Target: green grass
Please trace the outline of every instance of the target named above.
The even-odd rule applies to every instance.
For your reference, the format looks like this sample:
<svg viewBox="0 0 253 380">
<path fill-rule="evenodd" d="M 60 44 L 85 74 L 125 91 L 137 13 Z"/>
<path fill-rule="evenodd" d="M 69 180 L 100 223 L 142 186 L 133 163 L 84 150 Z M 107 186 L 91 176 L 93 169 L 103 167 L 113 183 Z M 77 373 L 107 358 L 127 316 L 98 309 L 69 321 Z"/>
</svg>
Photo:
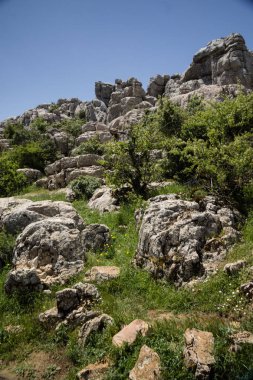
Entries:
<svg viewBox="0 0 253 380">
<path fill-rule="evenodd" d="M 103 300 L 98 308 L 114 318 L 114 325 L 99 334 L 92 335 L 83 349 L 77 345 L 77 331 L 46 331 L 39 325 L 37 317 L 39 313 L 55 305 L 54 293 L 65 286 L 55 286 L 51 295 L 37 294 L 22 300 L 16 296 L 6 297 L 2 289 L 8 268 L 2 271 L 0 275 L 0 357 L 6 360 L 18 360 L 21 364 L 26 356 L 35 349 L 56 352 L 64 347 L 66 358 L 72 362 L 72 367 L 65 379 L 74 380 L 76 372 L 87 364 L 109 357 L 113 364 L 108 373 L 108 379 L 115 380 L 126 379 L 137 358 L 141 346 L 145 343 L 158 352 L 161 358 L 164 379 L 193 379 L 193 375 L 184 368 L 183 361 L 183 333 L 188 326 L 214 332 L 216 354 L 215 379 L 249 379 L 253 361 L 253 348 L 245 345 L 239 353 L 231 353 L 228 349 L 230 345 L 229 334 L 237 329 L 231 322 L 240 322 L 239 329 L 253 332 L 253 318 L 249 303 L 237 290 L 241 284 L 251 279 L 252 273 L 249 268 L 253 265 L 253 215 L 249 216 L 242 232 L 243 239 L 228 255 L 226 259 L 221 265 L 218 273 L 203 283 L 197 285 L 192 289 L 178 289 L 163 281 L 156 281 L 146 272 L 133 267 L 132 262 L 137 247 L 138 235 L 134 218 L 134 211 L 143 204 L 138 199 L 135 204 L 122 206 L 118 212 L 101 214 L 89 209 L 85 201 L 75 201 L 73 205 L 84 219 L 85 223 L 104 223 L 110 228 L 112 237 L 110 245 L 102 252 L 89 254 L 84 271 L 95 265 L 120 265 L 121 273 L 118 279 L 98 285 Z M 137 318 L 148 319 L 151 310 L 173 312 L 178 318 L 162 323 L 155 323 L 151 320 L 152 327 L 145 338 L 139 337 L 134 346 L 115 349 L 111 343 L 112 336 L 125 324 Z M 223 272 L 224 263 L 246 258 L 248 264 L 239 274 L 230 277 Z M 37 193 L 26 194 L 26 198 L 35 200 L 48 199 L 58 200 L 63 194 L 48 192 L 44 190 Z M 8 325 L 22 325 L 22 330 L 19 334 L 7 333 L 5 329 Z M 184 188 L 173 185 L 165 190 L 181 193 Z M 69 285 L 83 279 L 83 273 L 70 281 Z"/>
</svg>

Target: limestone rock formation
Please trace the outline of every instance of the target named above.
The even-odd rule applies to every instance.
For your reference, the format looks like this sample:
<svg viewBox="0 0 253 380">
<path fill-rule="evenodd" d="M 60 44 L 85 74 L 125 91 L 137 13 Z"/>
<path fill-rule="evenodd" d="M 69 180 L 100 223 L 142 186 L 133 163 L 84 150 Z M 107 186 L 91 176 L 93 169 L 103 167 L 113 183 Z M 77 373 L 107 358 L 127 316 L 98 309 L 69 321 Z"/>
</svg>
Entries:
<svg viewBox="0 0 253 380">
<path fill-rule="evenodd" d="M 76 140 L 76 144 L 79 145 L 84 142 L 86 142 L 93 138 L 97 138 L 98 139 L 100 143 L 105 143 L 111 140 L 112 140 L 113 137 L 109 130 L 109 127 L 105 124 L 98 122 L 89 122 L 82 126 L 82 133 Z"/>
<path fill-rule="evenodd" d="M 220 260 L 224 258 L 228 250 L 239 239 L 239 234 L 236 229 L 236 223 L 238 216 L 237 212 L 221 204 L 214 197 L 206 197 L 199 203 L 180 199 L 177 195 L 166 195 L 158 196 L 149 200 L 147 209 L 144 213 L 139 233 L 139 241 L 137 250 L 134 261 L 136 265 L 142 267 L 150 272 L 157 278 L 164 278 L 177 284 L 181 285 L 191 280 L 208 274 L 208 263 Z"/>
<path fill-rule="evenodd" d="M 87 321 L 82 327 L 79 333 L 79 343 L 83 346 L 86 344 L 87 340 L 91 334 L 91 333 L 103 330 L 104 328 L 113 323 L 113 319 L 108 315 L 106 314 L 102 314 L 100 315 Z"/>
<path fill-rule="evenodd" d="M 184 334 L 185 342 L 185 348 L 184 353 L 185 363 L 187 367 L 195 372 L 195 377 L 200 380 L 207 380 L 211 379 L 211 374 L 212 368 L 215 362 L 214 355 L 214 339 L 212 333 L 195 329 L 187 329 Z"/>
<path fill-rule="evenodd" d="M 100 81 L 95 83 L 95 90 L 96 98 L 99 100 L 103 101 L 107 107 L 108 107 L 111 96 L 115 89 L 115 86 L 111 84 L 107 83 L 104 83 Z"/>
<path fill-rule="evenodd" d="M 110 232 L 109 228 L 105 225 L 101 224 L 89 224 L 82 232 L 82 241 L 83 247 L 86 252 L 89 251 L 98 251 L 103 249 L 105 245 L 109 243 L 110 241 Z"/>
<path fill-rule="evenodd" d="M 165 90 L 165 87 L 170 78 L 169 75 L 163 75 L 165 76 L 157 75 L 154 77 L 150 78 L 150 81 L 147 90 L 147 94 L 150 96 L 157 98 L 163 95 Z"/>
<path fill-rule="evenodd" d="M 84 263 L 84 251 L 82 243 L 81 234 L 76 225 L 73 219 L 60 217 L 51 217 L 29 224 L 17 238 L 14 250 L 14 257 L 13 262 L 15 270 L 9 274 L 8 282 L 16 270 L 35 270 L 42 284 L 46 287 L 54 283 L 63 283 L 69 278 L 82 270 Z"/>
<path fill-rule="evenodd" d="M 26 178 L 28 183 L 32 183 L 38 180 L 38 179 L 42 177 L 42 172 L 36 169 L 28 168 L 23 168 L 21 169 L 17 169 L 18 174 L 19 173 L 22 173 Z"/>
<path fill-rule="evenodd" d="M 106 186 L 102 186 L 96 190 L 95 191 L 93 195 L 90 199 L 88 203 L 88 206 L 93 209 L 95 209 L 103 213 L 104 212 L 110 212 L 118 210 L 119 206 L 117 206 L 117 199 L 113 197 L 112 192 L 110 188 Z"/>
<path fill-rule="evenodd" d="M 59 201 L 42 201 L 34 202 L 27 200 L 20 200 L 16 199 L 17 202 L 5 209 L 0 216 L 0 226 L 5 228 L 6 231 L 13 234 L 23 230 L 25 227 L 34 222 L 41 221 L 47 218 L 52 217 L 56 217 L 71 218 L 76 225 L 76 227 L 80 230 L 84 229 L 84 224 L 82 218 L 78 214 L 71 204 L 65 202 Z"/>
</svg>

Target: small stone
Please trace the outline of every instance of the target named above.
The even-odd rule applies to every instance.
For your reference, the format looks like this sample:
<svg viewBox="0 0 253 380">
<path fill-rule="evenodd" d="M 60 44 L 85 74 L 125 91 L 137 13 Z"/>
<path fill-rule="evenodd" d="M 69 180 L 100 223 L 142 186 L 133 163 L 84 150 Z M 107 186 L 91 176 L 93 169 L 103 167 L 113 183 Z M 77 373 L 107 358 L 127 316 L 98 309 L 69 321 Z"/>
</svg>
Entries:
<svg viewBox="0 0 253 380">
<path fill-rule="evenodd" d="M 109 315 L 105 314 L 101 314 L 101 315 L 87 321 L 82 327 L 79 333 L 79 343 L 84 346 L 88 338 L 92 332 L 102 331 L 107 325 L 111 325 L 113 322 L 113 320 Z"/>
<path fill-rule="evenodd" d="M 130 372 L 129 377 L 130 380 L 157 380 L 161 379 L 160 372 L 161 366 L 160 359 L 157 353 L 147 346 L 145 345 L 141 348 L 138 359 L 134 367 Z"/>
<path fill-rule="evenodd" d="M 136 339 L 139 333 L 143 336 L 147 336 L 146 335 L 148 331 L 149 327 L 148 323 L 142 320 L 137 319 L 133 321 L 128 325 L 127 325 L 113 337 L 112 342 L 115 346 L 120 347 L 124 345 L 126 343 L 130 345 L 135 342 Z"/>
<path fill-rule="evenodd" d="M 244 260 L 238 260 L 238 261 L 233 263 L 229 263 L 224 266 L 224 272 L 228 274 L 228 275 L 232 275 L 237 273 L 238 272 L 246 265 L 246 261 Z"/>
<path fill-rule="evenodd" d="M 109 363 L 108 362 L 105 362 L 101 363 L 97 363 L 91 364 L 86 367 L 77 374 L 77 378 L 81 380 L 103 380 L 106 373 L 109 367 Z"/>
<path fill-rule="evenodd" d="M 212 367 L 215 363 L 214 354 L 214 338 L 212 333 L 195 329 L 187 329 L 184 334 L 185 342 L 184 356 L 185 360 L 185 364 L 188 369 L 195 371 L 195 377 L 200 380 L 209 380 L 211 377 L 211 373 Z"/>
<path fill-rule="evenodd" d="M 120 268 L 115 266 L 95 266 L 90 269 L 92 270 L 87 271 L 85 275 L 85 280 L 92 281 L 101 282 L 113 279 L 118 278 L 120 274 Z"/>
</svg>

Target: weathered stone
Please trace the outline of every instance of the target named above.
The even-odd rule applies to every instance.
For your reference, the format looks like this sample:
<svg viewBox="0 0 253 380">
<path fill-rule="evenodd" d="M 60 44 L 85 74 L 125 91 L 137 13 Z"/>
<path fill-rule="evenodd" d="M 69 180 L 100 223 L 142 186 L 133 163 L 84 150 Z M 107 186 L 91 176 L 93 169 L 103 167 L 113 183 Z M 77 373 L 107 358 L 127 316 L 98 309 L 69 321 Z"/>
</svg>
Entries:
<svg viewBox="0 0 253 380">
<path fill-rule="evenodd" d="M 85 251 L 95 251 L 102 250 L 106 244 L 110 243 L 110 232 L 109 228 L 105 225 L 101 224 L 89 224 L 82 232 L 82 243 Z"/>
<path fill-rule="evenodd" d="M 90 166 L 88 167 L 87 167 L 71 170 L 68 169 L 66 173 L 66 179 L 65 177 L 66 183 L 67 184 L 68 184 L 75 179 L 76 179 L 83 176 L 90 176 L 98 178 L 102 178 L 104 174 L 104 168 L 100 166 Z"/>
<path fill-rule="evenodd" d="M 46 327 L 51 329 L 52 328 L 63 319 L 64 315 L 64 314 L 59 312 L 56 306 L 53 308 L 48 310 L 42 313 L 40 313 L 38 318 L 41 324 L 42 324 Z"/>
<path fill-rule="evenodd" d="M 141 348 L 138 359 L 134 367 L 130 372 L 129 377 L 130 380 L 157 380 L 161 379 L 161 366 L 160 359 L 157 353 L 147 346 L 145 345 Z"/>
<path fill-rule="evenodd" d="M 14 250 L 14 257 L 13 261 L 16 270 L 24 271 L 33 271 L 40 280 L 43 285 L 47 286 L 53 283 L 63 283 L 69 278 L 82 270 L 84 263 L 84 250 L 82 244 L 81 233 L 76 227 L 76 223 L 71 219 L 53 217 L 29 224 L 17 238 Z M 10 272 L 9 277 L 13 277 Z"/>
<path fill-rule="evenodd" d="M 118 278 L 120 274 L 120 268 L 115 266 L 95 266 L 85 273 L 85 280 L 88 281 L 94 281 L 100 283 L 104 281 L 110 280 L 113 279 Z"/>
<path fill-rule="evenodd" d="M 57 132 L 53 134 L 53 140 L 56 147 L 63 155 L 68 154 L 69 148 L 69 137 L 67 133 L 63 132 Z"/>
<path fill-rule="evenodd" d="M 103 380 L 105 377 L 107 370 L 108 372 L 109 367 L 109 363 L 107 362 L 102 362 L 100 363 L 90 364 L 82 370 L 78 372 L 77 377 L 78 379 L 83 380 Z"/>
<path fill-rule="evenodd" d="M 207 380 L 211 379 L 211 374 L 212 368 L 215 362 L 214 355 L 214 339 L 212 333 L 195 329 L 187 329 L 184 334 L 185 342 L 184 356 L 186 367 L 194 371 L 195 373 L 195 377 L 200 380 Z"/>
<path fill-rule="evenodd" d="M 114 346 L 120 347 L 122 346 L 126 343 L 130 345 L 134 343 L 139 333 L 140 334 L 144 337 L 147 333 L 149 328 L 149 326 L 145 321 L 136 319 L 136 320 L 132 321 L 129 325 L 127 325 L 120 331 L 115 335 L 113 337 L 112 342 Z"/>
<path fill-rule="evenodd" d="M 150 96 L 157 98 L 162 95 L 164 94 L 166 84 L 170 78 L 168 75 L 160 76 L 162 75 L 157 75 L 157 76 L 150 78 L 150 81 L 147 90 L 147 94 Z"/>
<path fill-rule="evenodd" d="M 141 109 L 133 109 L 123 116 L 118 117 L 113 120 L 109 125 L 109 129 L 111 134 L 117 138 L 115 139 L 124 140 L 127 136 L 128 131 L 130 126 L 136 124 L 142 119 L 145 114 L 145 110 Z"/>
<path fill-rule="evenodd" d="M 235 274 L 241 270 L 246 265 L 246 261 L 244 260 L 238 260 L 238 261 L 233 263 L 229 263 L 224 266 L 224 272 L 228 274 L 228 275 L 232 275 Z"/>
<path fill-rule="evenodd" d="M 245 331 L 240 331 L 240 332 L 233 334 L 230 337 L 235 345 L 248 344 L 253 344 L 253 334 L 251 332 Z"/>
<path fill-rule="evenodd" d="M 189 281 L 196 277 L 200 278 L 207 273 L 205 266 L 208 262 L 217 261 L 225 257 L 227 251 L 236 241 L 239 237 L 239 233 L 236 230 L 237 213 L 219 203 L 215 198 L 207 197 L 199 204 L 196 202 L 181 200 L 177 195 L 169 194 L 156 197 L 149 200 L 148 207 L 144 213 L 139 234 L 139 241 L 136 255 L 134 260 L 135 264 L 151 272 L 155 277 L 162 278 L 172 281 L 179 285 Z M 219 235 L 223 231 L 222 237 Z"/>
<path fill-rule="evenodd" d="M 85 345 L 87 340 L 91 333 L 99 331 L 101 331 L 109 325 L 113 324 L 113 320 L 109 315 L 105 314 L 101 314 L 101 315 L 90 320 L 85 323 L 80 330 L 79 335 L 79 343 L 84 346 Z"/>
<path fill-rule="evenodd" d="M 99 81 L 95 83 L 95 92 L 97 99 L 101 100 L 102 101 L 108 106 L 111 96 L 112 92 L 113 93 L 115 86 L 111 84 L 105 83 Z"/>
<path fill-rule="evenodd" d="M 88 206 L 93 209 L 96 209 L 101 212 L 112 212 L 118 210 L 119 206 L 118 207 L 116 198 L 114 198 L 112 194 L 112 190 L 108 187 L 106 186 L 102 186 L 96 190 L 90 199 L 88 203 Z"/>
<path fill-rule="evenodd" d="M 1 220 L 1 225 L 10 233 L 14 234 L 18 232 L 18 231 L 22 231 L 25 227 L 34 222 L 41 221 L 47 218 L 56 217 L 71 218 L 76 225 L 78 229 L 82 230 L 84 227 L 83 221 L 76 211 L 73 206 L 68 203 L 60 201 L 41 201 L 35 202 L 29 201 L 27 202 L 22 202 L 15 207 L 10 207 L 2 213 Z"/>
<path fill-rule="evenodd" d="M 23 168 L 21 169 L 17 169 L 17 172 L 23 174 L 26 178 L 29 183 L 32 183 L 36 181 L 40 178 L 42 177 L 42 173 L 39 170 L 35 169 L 27 168 Z"/>
<path fill-rule="evenodd" d="M 251 299 L 253 299 L 253 281 L 250 281 L 246 283 L 242 285 L 241 285 L 240 289 L 243 294 L 248 298 Z"/>
<path fill-rule="evenodd" d="M 10 294 L 14 292 L 22 292 L 27 291 L 42 290 L 43 288 L 39 277 L 36 271 L 36 270 L 28 268 L 26 269 L 21 268 L 23 269 L 20 269 L 14 270 L 9 273 L 6 281 L 4 287 L 6 294 Z"/>
</svg>

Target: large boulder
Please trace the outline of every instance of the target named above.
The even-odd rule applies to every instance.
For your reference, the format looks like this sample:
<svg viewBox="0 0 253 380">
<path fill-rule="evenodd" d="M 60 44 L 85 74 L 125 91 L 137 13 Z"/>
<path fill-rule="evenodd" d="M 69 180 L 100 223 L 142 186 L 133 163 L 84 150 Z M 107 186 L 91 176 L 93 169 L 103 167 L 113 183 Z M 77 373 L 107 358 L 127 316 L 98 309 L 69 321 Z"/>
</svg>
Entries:
<svg viewBox="0 0 253 380">
<path fill-rule="evenodd" d="M 120 116 L 110 122 L 109 127 L 110 133 L 118 140 L 124 140 L 127 138 L 129 129 L 132 125 L 138 124 L 144 116 L 145 114 L 145 110 L 140 108 L 139 109 L 135 109 L 131 110 L 124 115 L 125 116 Z"/>
<path fill-rule="evenodd" d="M 84 227 L 83 221 L 71 204 L 66 202 L 58 201 L 42 201 L 34 202 L 27 200 L 20 200 L 20 203 L 14 203 L 13 208 L 10 204 L 9 207 L 3 211 L 2 215 L 0 215 L 0 225 L 5 228 L 6 231 L 13 234 L 23 230 L 25 227 L 34 222 L 41 221 L 48 218 L 52 217 L 56 217 L 71 218 L 76 225 L 76 227 L 81 231 Z"/>
<path fill-rule="evenodd" d="M 28 183 L 32 183 L 36 181 L 40 178 L 42 177 L 42 172 L 36 169 L 28 168 L 20 168 L 22 169 L 17 169 L 17 172 L 23 174 L 26 178 Z"/>
<path fill-rule="evenodd" d="M 107 107 L 109 104 L 109 100 L 110 102 L 111 95 L 114 91 L 115 87 L 114 85 L 108 83 L 104 83 L 100 81 L 95 83 L 95 92 L 97 99 L 103 101 Z"/>
<path fill-rule="evenodd" d="M 196 277 L 198 278 L 208 274 L 208 268 L 210 263 L 216 262 L 224 258 L 228 250 L 237 241 L 239 234 L 236 229 L 236 224 L 239 217 L 239 213 L 225 206 L 213 197 L 206 197 L 199 203 L 192 201 L 188 201 L 181 199 L 175 194 L 158 196 L 149 200 L 148 206 L 143 215 L 139 235 L 139 241 L 137 250 L 134 261 L 136 265 L 149 271 L 157 278 L 162 278 L 180 285 L 190 281 Z"/>
<path fill-rule="evenodd" d="M 29 224 L 18 237 L 14 249 L 14 257 L 13 262 L 15 270 L 10 273 L 7 280 L 8 284 L 12 278 L 14 283 L 17 281 L 13 277 L 18 270 L 35 270 L 42 284 L 46 287 L 54 283 L 63 283 L 72 276 L 80 272 L 83 268 L 85 256 L 81 237 L 81 233 L 73 219 L 60 217 L 51 217 Z"/>
<path fill-rule="evenodd" d="M 168 75 L 160 76 L 162 75 L 157 75 L 154 77 L 150 78 L 149 84 L 147 90 L 147 94 L 150 96 L 158 98 L 158 96 L 162 96 L 164 93 L 166 84 L 170 78 Z"/>
<path fill-rule="evenodd" d="M 83 247 L 86 252 L 91 251 L 95 251 L 102 250 L 106 244 L 109 244 L 110 240 L 110 232 L 109 228 L 105 225 L 101 224 L 89 224 L 82 232 L 82 241 Z"/>
</svg>

